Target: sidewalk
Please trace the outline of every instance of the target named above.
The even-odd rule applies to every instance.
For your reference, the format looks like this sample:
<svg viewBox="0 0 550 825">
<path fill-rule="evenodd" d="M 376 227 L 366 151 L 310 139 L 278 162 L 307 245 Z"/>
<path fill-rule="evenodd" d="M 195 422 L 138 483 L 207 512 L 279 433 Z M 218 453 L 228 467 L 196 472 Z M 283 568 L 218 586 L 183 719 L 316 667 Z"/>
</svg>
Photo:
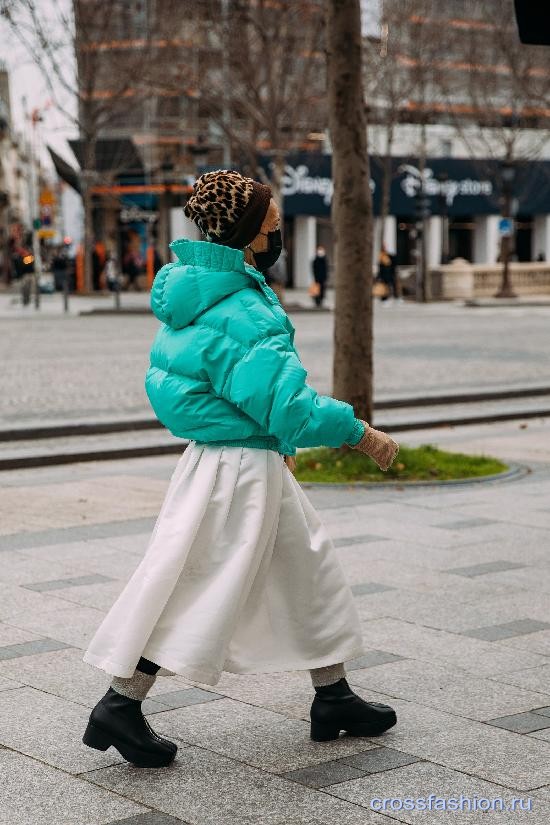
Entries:
<svg viewBox="0 0 550 825">
<path fill-rule="evenodd" d="M 80 743 L 89 712 L 109 684 L 107 675 L 81 662 L 83 649 L 143 555 L 177 458 L 172 456 L 3 472 L 0 513 L 0 822 L 12 825 L 326 825 L 389 825 L 393 822 L 479 825 L 480 813 L 417 812 L 387 808 L 384 814 L 371 809 L 371 798 L 466 797 L 532 800 L 524 819 L 533 825 L 550 822 L 550 449 L 547 420 L 522 429 L 516 424 L 406 434 L 406 443 L 427 442 L 487 452 L 531 465 L 532 473 L 514 482 L 417 489 L 305 490 L 334 539 L 357 600 L 369 653 L 348 666 L 350 683 L 363 697 L 395 706 L 399 724 L 378 739 L 343 737 L 335 743 L 313 743 L 309 738 L 308 715 L 312 692 L 307 672 L 237 677 L 226 673 L 215 687 L 192 684 L 177 676 L 160 676 L 145 707 L 154 728 L 179 743 L 177 760 L 166 770 L 140 770 L 126 764 L 112 748 L 103 754 Z M 490 823 L 523 822 L 522 811 L 492 812 Z"/>
<path fill-rule="evenodd" d="M 83 312 L 111 310 L 115 310 L 115 294 L 107 291 L 93 294 L 80 295 L 76 294 L 69 295 L 69 308 L 68 313 L 64 313 L 63 293 L 57 292 L 52 294 L 44 293 L 40 294 L 40 307 L 38 311 L 34 307 L 34 294 L 30 304 L 22 306 L 19 290 L 13 288 L 9 290 L 0 290 L 0 317 L 23 317 L 41 315 L 51 316 L 68 314 L 76 316 Z M 146 291 L 139 292 L 129 291 L 120 293 L 120 306 L 122 311 L 149 311 L 150 293 Z M 312 299 L 308 294 L 307 289 L 286 289 L 285 294 L 285 304 L 289 304 L 289 311 L 306 309 L 316 311 Z M 334 290 L 330 289 L 327 294 L 324 304 L 325 309 L 334 309 Z"/>
</svg>

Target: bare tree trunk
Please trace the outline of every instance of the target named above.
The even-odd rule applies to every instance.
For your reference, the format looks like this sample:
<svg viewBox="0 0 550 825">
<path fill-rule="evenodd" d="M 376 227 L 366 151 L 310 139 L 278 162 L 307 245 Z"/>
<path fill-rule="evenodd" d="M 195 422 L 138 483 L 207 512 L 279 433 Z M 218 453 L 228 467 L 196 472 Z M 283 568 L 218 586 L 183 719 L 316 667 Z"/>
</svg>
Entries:
<svg viewBox="0 0 550 825">
<path fill-rule="evenodd" d="M 94 237 L 93 226 L 93 200 L 92 187 L 96 176 L 94 172 L 95 166 L 95 150 L 96 142 L 94 138 L 84 134 L 84 167 L 80 173 L 83 205 L 84 232 L 83 244 L 84 250 L 83 262 L 84 276 L 84 290 L 90 293 L 93 289 L 93 276 L 92 278 Z"/>
<path fill-rule="evenodd" d="M 382 161 L 382 178 L 381 197 L 380 220 L 380 226 L 379 247 L 381 249 L 384 242 L 385 228 L 389 212 L 392 175 L 392 157 L 391 153 L 393 142 L 394 126 L 393 122 L 386 125 L 385 144 L 385 152 Z"/>
<path fill-rule="evenodd" d="M 85 292 L 89 292 L 93 291 L 93 279 L 92 275 L 93 263 L 93 238 L 92 215 L 92 206 L 93 196 L 90 190 L 90 186 L 87 184 L 83 194 L 84 242 L 83 244 L 84 248 L 83 265 L 84 273 L 84 288 Z"/>
<path fill-rule="evenodd" d="M 419 219 L 420 227 L 420 241 L 417 252 L 420 256 L 420 270 L 421 300 L 428 303 L 431 299 L 431 281 L 428 273 L 427 258 L 427 234 L 428 224 L 424 206 L 426 198 L 424 182 L 425 178 L 426 161 L 427 153 L 427 144 L 426 123 L 422 121 L 420 129 L 421 134 L 419 159 L 420 183 L 420 197 L 422 201 L 422 213 Z"/>
<path fill-rule="evenodd" d="M 372 204 L 370 188 L 370 173 L 367 149 L 366 116 L 362 80 L 362 50 L 360 8 L 359 0 L 326 0 L 326 21 L 329 119 L 333 149 L 332 163 L 334 187 L 332 215 L 336 246 L 335 255 L 335 309 L 333 387 L 334 396 L 353 405 L 356 416 L 370 421 L 372 413 Z"/>
</svg>

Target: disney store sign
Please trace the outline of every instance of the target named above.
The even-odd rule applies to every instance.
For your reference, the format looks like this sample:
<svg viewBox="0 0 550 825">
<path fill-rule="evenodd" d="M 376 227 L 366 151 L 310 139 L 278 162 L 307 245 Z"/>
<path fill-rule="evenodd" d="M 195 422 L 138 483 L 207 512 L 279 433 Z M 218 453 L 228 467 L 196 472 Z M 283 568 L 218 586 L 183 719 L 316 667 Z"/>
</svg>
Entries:
<svg viewBox="0 0 550 825">
<path fill-rule="evenodd" d="M 499 189 L 499 160 L 438 157 L 428 157 L 422 175 L 418 168 L 418 162 L 405 157 L 393 157 L 392 161 L 390 199 L 390 213 L 397 216 L 414 216 L 414 199 L 420 188 L 431 201 L 430 209 L 433 215 L 441 213 L 443 197 L 449 216 L 466 216 L 488 214 L 499 214 L 501 193 Z M 330 155 L 303 152 L 287 156 L 282 179 L 285 215 L 329 216 L 334 192 Z M 521 182 L 517 181 L 517 197 L 534 214 L 550 213 L 550 189 L 540 186 L 540 180 L 550 175 L 550 161 L 524 162 Z M 374 214 L 380 215 L 383 175 L 381 159 L 372 155 L 370 159 L 371 185 Z M 268 175 L 272 174 L 272 157 L 262 156 L 261 163 Z"/>
<path fill-rule="evenodd" d="M 286 164 L 282 180 L 282 193 L 285 198 L 300 195 L 316 195 L 322 198 L 324 204 L 329 207 L 332 200 L 334 189 L 332 178 L 310 172 L 309 166 L 305 164 L 301 164 L 296 167 Z M 376 188 L 376 182 L 371 178 L 370 183 L 370 188 L 373 193 Z"/>
<path fill-rule="evenodd" d="M 469 177 L 459 180 L 449 178 L 445 180 L 438 180 L 435 176 L 432 168 L 426 167 L 422 174 L 418 168 L 404 163 L 399 170 L 404 174 L 399 184 L 407 197 L 411 198 L 416 196 L 422 188 L 425 195 L 432 197 L 444 196 L 447 204 L 450 208 L 457 196 L 483 196 L 490 197 L 493 193 L 493 183 L 489 180 L 480 180 Z"/>
</svg>

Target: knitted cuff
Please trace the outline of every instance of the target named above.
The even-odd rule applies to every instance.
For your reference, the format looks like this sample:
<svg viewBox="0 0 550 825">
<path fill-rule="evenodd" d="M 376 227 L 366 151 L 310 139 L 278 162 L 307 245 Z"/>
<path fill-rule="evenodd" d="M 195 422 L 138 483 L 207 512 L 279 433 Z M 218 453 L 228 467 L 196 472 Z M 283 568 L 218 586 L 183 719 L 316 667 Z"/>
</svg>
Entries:
<svg viewBox="0 0 550 825">
<path fill-rule="evenodd" d="M 112 681 L 111 686 L 115 691 L 131 699 L 143 701 L 156 680 L 156 675 L 147 674 L 137 670 L 131 678 L 114 677 Z"/>
<path fill-rule="evenodd" d="M 346 440 L 345 443 L 352 447 L 356 446 L 359 442 L 363 436 L 366 428 L 364 422 L 361 420 L 356 418 L 350 435 Z"/>
<path fill-rule="evenodd" d="M 322 687 L 333 684 L 346 676 L 345 667 L 343 663 L 339 663 L 330 666 L 319 668 L 309 670 L 311 678 L 314 687 Z"/>
</svg>

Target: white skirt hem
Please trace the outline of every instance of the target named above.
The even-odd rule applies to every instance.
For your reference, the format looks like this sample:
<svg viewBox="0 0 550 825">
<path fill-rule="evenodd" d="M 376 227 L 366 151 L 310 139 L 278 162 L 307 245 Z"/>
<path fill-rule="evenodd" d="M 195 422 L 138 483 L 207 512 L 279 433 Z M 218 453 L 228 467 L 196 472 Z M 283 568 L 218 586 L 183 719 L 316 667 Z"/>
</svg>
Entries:
<svg viewBox="0 0 550 825">
<path fill-rule="evenodd" d="M 177 661 L 168 659 L 164 653 L 153 654 L 149 650 L 148 654 L 156 664 L 176 675 L 194 682 L 198 682 L 212 686 L 216 685 L 224 672 L 240 675 L 253 675 L 295 671 L 303 671 L 325 667 L 350 661 L 363 655 L 367 652 L 364 644 L 343 653 L 337 651 L 333 654 L 316 660 L 286 663 L 282 667 L 280 663 L 271 664 L 267 663 L 259 667 L 246 668 L 235 663 L 226 662 L 222 671 L 217 673 L 204 671 L 192 666 L 183 666 Z M 104 671 L 109 674 L 121 678 L 132 678 L 136 667 L 131 670 L 119 663 L 105 660 L 88 652 L 84 658 L 85 662 Z"/>
</svg>

